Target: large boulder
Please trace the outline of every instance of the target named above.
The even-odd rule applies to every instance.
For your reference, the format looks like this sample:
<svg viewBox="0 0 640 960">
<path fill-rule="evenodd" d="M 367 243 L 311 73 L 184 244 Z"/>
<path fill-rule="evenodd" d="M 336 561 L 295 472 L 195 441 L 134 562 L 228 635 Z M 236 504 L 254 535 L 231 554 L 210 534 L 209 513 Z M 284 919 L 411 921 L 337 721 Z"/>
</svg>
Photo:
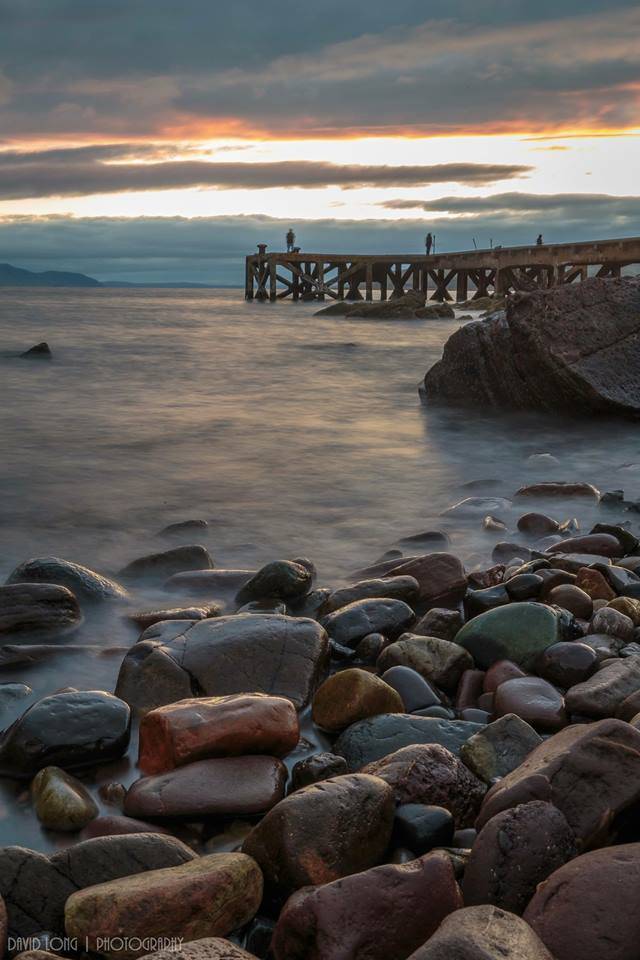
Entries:
<svg viewBox="0 0 640 960">
<path fill-rule="evenodd" d="M 551 412 L 585 413 L 594 412 L 634 415 L 640 412 L 640 352 L 637 347 L 640 330 L 640 279 L 626 277 L 618 279 L 593 278 L 578 284 L 570 284 L 513 296 L 508 299 L 505 312 L 462 326 L 445 344 L 443 358 L 427 372 L 424 382 L 424 395 L 427 400 L 510 409 L 538 408 Z"/>
<path fill-rule="evenodd" d="M 144 711 L 193 696 L 194 691 L 211 697 L 250 692 L 260 692 L 288 698 L 299 708 L 307 705 L 328 667 L 329 647 L 326 631 L 314 620 L 274 614 L 243 614 L 209 619 L 193 623 L 188 621 L 168 621 L 149 628 L 124 659 L 116 688 L 118 695 L 137 709 Z"/>
<path fill-rule="evenodd" d="M 507 659 L 526 669 L 534 665 L 538 656 L 550 646 L 562 640 L 571 638 L 571 616 L 565 611 L 560 611 L 536 602 L 511 603 L 489 610 L 468 621 L 456 635 L 455 643 L 469 651 L 478 667 L 485 669 L 497 661 Z"/>
<path fill-rule="evenodd" d="M 527 923 L 517 916 L 491 905 L 467 907 L 450 914 L 427 943 L 410 956 L 407 960 L 554 960 L 545 946 Z"/>
</svg>

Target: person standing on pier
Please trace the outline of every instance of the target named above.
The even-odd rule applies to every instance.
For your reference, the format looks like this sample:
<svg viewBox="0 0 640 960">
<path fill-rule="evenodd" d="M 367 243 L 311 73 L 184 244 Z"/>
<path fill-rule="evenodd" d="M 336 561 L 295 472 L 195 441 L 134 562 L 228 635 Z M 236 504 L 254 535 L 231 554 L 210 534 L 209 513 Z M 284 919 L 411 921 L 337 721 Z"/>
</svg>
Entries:
<svg viewBox="0 0 640 960">
<path fill-rule="evenodd" d="M 536 243 L 538 245 L 543 245 L 543 238 L 542 234 L 539 234 L 537 238 Z"/>
<path fill-rule="evenodd" d="M 292 253 L 295 243 L 295 234 L 292 228 L 287 231 L 286 237 L 287 253 Z"/>
<path fill-rule="evenodd" d="M 432 232 L 428 232 L 425 239 L 426 255 L 430 256 L 433 244 L 433 237 L 431 233 Z"/>
</svg>

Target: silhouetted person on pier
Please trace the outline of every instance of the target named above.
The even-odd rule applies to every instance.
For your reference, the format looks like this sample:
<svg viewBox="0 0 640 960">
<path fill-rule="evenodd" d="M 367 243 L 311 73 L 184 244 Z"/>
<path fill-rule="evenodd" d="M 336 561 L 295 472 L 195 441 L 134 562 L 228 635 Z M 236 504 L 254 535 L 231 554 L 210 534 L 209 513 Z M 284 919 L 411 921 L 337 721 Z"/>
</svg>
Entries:
<svg viewBox="0 0 640 960">
<path fill-rule="evenodd" d="M 542 234 L 539 234 L 537 238 L 536 243 L 538 245 L 543 245 L 543 238 Z"/>
<path fill-rule="evenodd" d="M 429 232 L 426 236 L 425 240 L 426 252 L 426 256 L 430 256 L 433 245 L 433 235 Z"/>
<path fill-rule="evenodd" d="M 295 234 L 293 230 L 289 229 L 286 235 L 287 252 L 291 253 L 293 250 L 295 242 Z"/>
</svg>

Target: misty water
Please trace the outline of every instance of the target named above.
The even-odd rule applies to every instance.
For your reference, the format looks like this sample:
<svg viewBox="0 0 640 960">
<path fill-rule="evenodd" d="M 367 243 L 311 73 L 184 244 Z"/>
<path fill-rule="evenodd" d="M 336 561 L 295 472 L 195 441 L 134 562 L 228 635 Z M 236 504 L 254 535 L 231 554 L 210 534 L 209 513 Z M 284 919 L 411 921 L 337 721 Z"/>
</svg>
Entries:
<svg viewBox="0 0 640 960">
<path fill-rule="evenodd" d="M 631 500 L 640 495 L 640 435 L 634 423 L 424 408 L 416 388 L 460 320 L 370 322 L 313 316 L 318 304 L 246 304 L 240 291 L 105 290 L 4 290 L 0 292 L 0 512 L 1 524 L 0 575 L 3 580 L 20 560 L 54 554 L 112 574 L 135 557 L 172 546 L 157 535 L 168 523 L 194 518 L 208 520 L 208 532 L 197 539 L 208 547 L 218 567 L 257 567 L 268 559 L 305 555 L 317 563 L 320 585 L 339 584 L 349 571 L 373 561 L 403 537 L 432 528 L 447 529 L 454 549 L 468 565 L 487 564 L 496 535 L 482 533 L 480 515 L 470 519 L 442 518 L 443 510 L 468 495 L 510 496 L 524 482 L 553 479 L 590 481 L 603 489 L 623 488 Z M 137 636 L 119 608 L 90 614 L 76 634 L 58 642 L 60 651 L 30 665 L 18 662 L 0 669 L 0 682 L 27 682 L 34 695 L 3 707 L 0 724 L 4 728 L 40 695 L 68 686 L 113 690 L 121 658 Z M 41 832 L 23 784 L 0 781 L 0 841 L 46 849 L 72 839 Z M 136 775 L 134 756 L 103 768 L 87 782 L 131 781 Z M 132 593 L 135 608 L 178 604 L 191 598 L 149 590 Z M 544 506 L 560 520 L 578 513 L 585 527 L 596 512 L 582 503 Z M 16 354 L 42 339 L 51 343 L 52 362 L 19 360 Z M 530 466 L 529 456 L 549 452 L 561 462 L 553 469 Z M 29 638 L 10 637 L 5 642 L 24 644 Z"/>
</svg>

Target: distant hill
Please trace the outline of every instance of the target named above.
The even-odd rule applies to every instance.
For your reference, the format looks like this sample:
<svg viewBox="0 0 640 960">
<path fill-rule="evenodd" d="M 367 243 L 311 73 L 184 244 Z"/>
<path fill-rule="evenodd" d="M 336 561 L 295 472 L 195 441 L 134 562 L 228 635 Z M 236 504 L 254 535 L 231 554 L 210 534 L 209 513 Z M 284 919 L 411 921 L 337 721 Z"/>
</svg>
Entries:
<svg viewBox="0 0 640 960">
<path fill-rule="evenodd" d="M 43 287 L 101 287 L 100 281 L 80 273 L 60 271 L 33 272 L 25 269 L 15 267 L 7 263 L 0 263 L 0 286 Z"/>
</svg>

